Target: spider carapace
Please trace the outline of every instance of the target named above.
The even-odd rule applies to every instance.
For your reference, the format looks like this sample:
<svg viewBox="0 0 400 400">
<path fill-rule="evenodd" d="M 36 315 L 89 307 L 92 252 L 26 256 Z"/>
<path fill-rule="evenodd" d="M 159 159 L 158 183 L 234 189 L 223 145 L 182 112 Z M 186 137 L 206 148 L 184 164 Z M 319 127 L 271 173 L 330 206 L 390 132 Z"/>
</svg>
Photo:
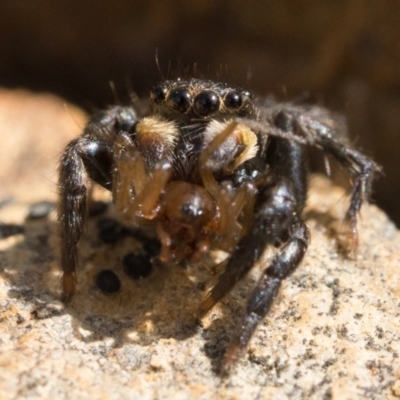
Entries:
<svg viewBox="0 0 400 400">
<path fill-rule="evenodd" d="M 331 113 L 321 107 L 258 100 L 249 91 L 228 84 L 196 79 L 184 80 L 163 81 L 151 91 L 148 110 L 142 114 L 133 107 L 114 106 L 93 115 L 80 136 L 69 143 L 61 158 L 59 172 L 59 207 L 58 211 L 64 300 L 69 301 L 75 292 L 78 257 L 77 245 L 86 223 L 89 183 L 94 182 L 111 191 L 116 211 L 127 226 L 153 225 L 161 244 L 160 262 L 198 263 L 213 250 L 221 250 L 228 254 L 216 282 L 199 306 L 198 318 L 202 317 L 242 279 L 259 259 L 268 246 L 277 246 L 276 252 L 250 296 L 243 321 L 228 347 L 223 363 L 225 370 L 235 361 L 250 339 L 259 322 L 267 313 L 282 282 L 301 262 L 307 249 L 309 233 L 301 215 L 306 201 L 308 177 L 306 147 L 315 147 L 337 159 L 354 179 L 346 220 L 353 249 L 357 242 L 357 215 L 364 200 L 368 199 L 374 174 L 381 168 L 369 158 L 350 146 Z"/>
</svg>

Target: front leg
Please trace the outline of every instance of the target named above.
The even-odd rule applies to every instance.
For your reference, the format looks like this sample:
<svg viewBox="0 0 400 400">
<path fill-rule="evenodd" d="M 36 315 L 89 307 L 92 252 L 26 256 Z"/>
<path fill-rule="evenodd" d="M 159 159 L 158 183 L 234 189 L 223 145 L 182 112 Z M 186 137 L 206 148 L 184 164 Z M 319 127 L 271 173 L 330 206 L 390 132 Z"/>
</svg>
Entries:
<svg viewBox="0 0 400 400">
<path fill-rule="evenodd" d="M 110 190 L 112 187 L 113 151 L 112 147 L 115 136 L 122 132 L 133 132 L 136 122 L 135 112 L 129 108 L 115 107 L 108 110 L 100 112 L 94 115 L 87 125 L 82 135 L 68 144 L 60 160 L 58 185 L 59 189 L 59 201 L 58 210 L 59 232 L 61 243 L 61 265 L 63 272 L 62 286 L 63 290 L 63 300 L 67 302 L 71 300 L 76 290 L 76 272 L 78 265 L 78 257 L 77 244 L 82 234 L 87 218 L 88 185 L 91 180 Z"/>
<path fill-rule="evenodd" d="M 307 188 L 307 171 L 304 153 L 301 145 L 290 140 L 274 137 L 270 143 L 267 159 L 271 167 L 268 176 L 264 178 L 264 183 L 258 189 L 256 208 L 256 216 L 248 234 L 242 238 L 229 260 L 225 270 L 200 306 L 199 317 L 203 316 L 239 282 L 260 258 L 266 247 L 284 241 L 284 245 L 280 248 L 257 285 L 248 304 L 245 316 L 236 335 L 229 346 L 222 364 L 222 373 L 226 372 L 232 363 L 236 361 L 240 353 L 247 345 L 259 322 L 267 314 L 283 280 L 292 273 L 302 260 L 308 245 L 308 231 L 301 219 L 301 214 L 305 203 Z"/>
<path fill-rule="evenodd" d="M 286 179 L 274 176 L 269 176 L 257 195 L 258 204 L 255 218 L 251 227 L 247 234 L 240 240 L 233 253 L 229 259 L 224 272 L 220 276 L 216 284 L 210 291 L 202 302 L 197 316 L 201 318 L 236 285 L 239 281 L 243 279 L 256 262 L 261 256 L 267 246 L 276 243 L 287 230 L 291 223 L 293 215 L 296 212 L 297 206 L 296 200 L 292 186 Z"/>
<path fill-rule="evenodd" d="M 240 329 L 236 333 L 227 350 L 222 365 L 222 373 L 227 372 L 231 366 L 236 362 L 242 352 L 246 347 L 259 323 L 269 311 L 273 301 L 277 294 L 283 280 L 289 276 L 301 262 L 308 247 L 309 235 L 307 228 L 303 221 L 299 217 L 294 217 L 288 230 L 289 239 L 281 249 L 277 253 L 266 270 L 265 270 L 253 292 L 247 306 L 245 316 L 239 325 Z"/>
<path fill-rule="evenodd" d="M 61 265 L 63 272 L 62 288 L 63 292 L 62 299 L 66 302 L 70 301 L 75 293 L 76 285 L 76 271 L 78 263 L 78 257 L 77 244 L 82 234 L 87 216 L 87 194 L 88 190 L 87 186 L 89 181 L 82 159 L 79 154 L 79 145 L 80 137 L 69 143 L 61 159 L 59 171 L 59 200 L 58 211 L 59 233 L 61 241 Z"/>
</svg>

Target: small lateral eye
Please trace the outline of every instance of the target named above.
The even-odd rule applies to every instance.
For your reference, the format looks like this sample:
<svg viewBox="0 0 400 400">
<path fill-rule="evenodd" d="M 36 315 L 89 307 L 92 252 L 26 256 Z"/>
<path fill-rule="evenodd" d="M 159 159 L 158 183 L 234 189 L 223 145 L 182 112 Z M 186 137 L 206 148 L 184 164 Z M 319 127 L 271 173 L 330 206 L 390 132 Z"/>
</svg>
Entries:
<svg viewBox="0 0 400 400">
<path fill-rule="evenodd" d="M 234 91 L 231 91 L 226 94 L 224 101 L 226 107 L 232 109 L 236 109 L 240 108 L 242 104 L 242 100 L 241 96 L 238 92 Z"/>
<path fill-rule="evenodd" d="M 174 90 L 173 90 L 170 94 L 167 101 L 168 106 L 172 108 L 173 110 L 178 111 L 182 113 L 185 113 L 190 109 L 191 105 L 191 96 L 188 90 L 184 88 L 178 88 Z"/>
<path fill-rule="evenodd" d="M 247 97 L 252 98 L 253 96 L 251 92 L 247 91 L 246 90 L 243 94 Z"/>
<path fill-rule="evenodd" d="M 205 90 L 207 91 L 203 91 L 196 96 L 194 102 L 194 108 L 196 113 L 200 116 L 206 116 L 215 112 L 219 110 L 220 106 L 220 101 L 219 97 L 216 92 L 209 90 Z"/>
<path fill-rule="evenodd" d="M 150 95 L 152 100 L 155 104 L 159 104 L 164 101 L 166 96 L 165 89 L 164 87 L 160 85 L 161 86 L 157 86 L 152 90 Z"/>
</svg>

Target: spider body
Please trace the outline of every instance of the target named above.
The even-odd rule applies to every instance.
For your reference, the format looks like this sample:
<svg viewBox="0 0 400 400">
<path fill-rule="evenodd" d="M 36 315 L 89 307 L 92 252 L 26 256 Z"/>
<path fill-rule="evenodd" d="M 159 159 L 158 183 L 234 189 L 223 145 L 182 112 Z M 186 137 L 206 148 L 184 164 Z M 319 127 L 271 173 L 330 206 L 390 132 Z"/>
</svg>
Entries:
<svg viewBox="0 0 400 400">
<path fill-rule="evenodd" d="M 312 146 L 334 156 L 354 178 L 350 204 L 346 217 L 353 249 L 357 242 L 357 214 L 364 200 L 368 198 L 374 173 L 380 171 L 380 167 L 348 144 L 331 114 L 324 108 L 258 101 L 246 90 L 223 83 L 194 79 L 186 80 L 164 81 L 152 90 L 149 110 L 142 115 L 132 107 L 112 107 L 93 116 L 80 136 L 67 146 L 61 159 L 59 174 L 59 219 L 64 299 L 68 301 L 74 295 L 78 260 L 77 244 L 82 234 L 87 216 L 88 184 L 92 181 L 111 191 L 116 210 L 127 225 L 153 224 L 161 243 L 160 260 L 189 263 L 200 262 L 212 249 L 224 250 L 229 255 L 222 265 L 226 267 L 199 307 L 198 318 L 202 317 L 240 281 L 260 258 L 267 246 L 279 246 L 276 253 L 250 296 L 245 316 L 226 353 L 223 365 L 226 369 L 246 346 L 259 322 L 267 313 L 282 281 L 299 265 L 307 249 L 309 234 L 301 215 L 306 202 L 308 173 L 305 147 Z"/>
</svg>

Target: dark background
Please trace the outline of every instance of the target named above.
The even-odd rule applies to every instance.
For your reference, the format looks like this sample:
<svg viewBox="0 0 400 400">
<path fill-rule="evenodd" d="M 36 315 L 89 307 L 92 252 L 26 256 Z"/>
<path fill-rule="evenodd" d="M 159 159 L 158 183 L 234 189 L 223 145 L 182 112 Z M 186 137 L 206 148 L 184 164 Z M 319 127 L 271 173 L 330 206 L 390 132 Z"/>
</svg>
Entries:
<svg viewBox="0 0 400 400">
<path fill-rule="evenodd" d="M 352 142 L 384 166 L 385 176 L 376 182 L 373 198 L 399 225 L 400 211 L 397 200 L 400 193 L 399 165 L 400 153 L 400 8 L 398 0 L 339 0 L 335 1 L 307 0 L 252 1 L 204 0 L 122 1 L 14 0 L 0 2 L 0 86 L 54 92 L 90 111 L 116 101 L 108 82 L 113 81 L 119 98 L 124 102 L 133 89 L 139 96 L 146 95 L 153 84 L 161 80 L 161 76 L 194 75 L 215 78 L 239 84 L 261 95 L 273 94 L 283 100 L 304 96 L 308 100 L 345 113 L 348 117 Z M 161 74 L 155 61 L 157 47 Z"/>
</svg>

